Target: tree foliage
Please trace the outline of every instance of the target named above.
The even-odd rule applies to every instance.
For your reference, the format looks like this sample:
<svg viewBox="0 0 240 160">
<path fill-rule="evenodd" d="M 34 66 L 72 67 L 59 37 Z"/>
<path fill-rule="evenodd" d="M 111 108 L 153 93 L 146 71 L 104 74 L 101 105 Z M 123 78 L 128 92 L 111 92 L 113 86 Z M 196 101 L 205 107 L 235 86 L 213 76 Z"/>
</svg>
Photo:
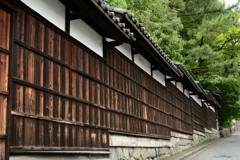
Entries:
<svg viewBox="0 0 240 160">
<path fill-rule="evenodd" d="M 224 1 L 214 0 L 168 0 L 170 1 L 162 0 L 107 0 L 111 5 L 122 8 L 127 9 L 134 14 L 157 43 L 171 59 L 183 63 L 193 77 L 195 79 L 201 82 L 202 85 L 207 89 L 213 92 L 217 90 L 221 91 L 222 100 L 220 103 L 222 107 L 219 111 L 219 119 L 220 125 L 224 124 L 232 118 L 239 118 L 240 109 L 239 100 L 240 89 L 239 62 L 240 58 L 239 51 L 240 47 L 239 43 L 240 37 L 240 25 L 239 20 L 240 16 L 239 12 L 238 4 L 227 7 Z"/>
<path fill-rule="evenodd" d="M 185 41 L 181 38 L 179 33 L 183 29 L 183 25 L 181 23 L 181 19 L 176 15 L 178 14 L 176 10 L 169 7 L 170 3 L 169 1 L 163 0 L 128 0 L 126 1 L 122 0 L 122 4 L 126 2 L 127 6 L 127 9 L 137 17 L 139 22 L 144 24 L 143 25 L 156 42 L 164 51 L 171 59 L 178 61 L 182 61 L 183 57 L 180 53 L 183 48 Z M 109 0 L 108 3 L 113 4 L 118 7 L 117 3 L 114 3 L 115 0 Z"/>
</svg>

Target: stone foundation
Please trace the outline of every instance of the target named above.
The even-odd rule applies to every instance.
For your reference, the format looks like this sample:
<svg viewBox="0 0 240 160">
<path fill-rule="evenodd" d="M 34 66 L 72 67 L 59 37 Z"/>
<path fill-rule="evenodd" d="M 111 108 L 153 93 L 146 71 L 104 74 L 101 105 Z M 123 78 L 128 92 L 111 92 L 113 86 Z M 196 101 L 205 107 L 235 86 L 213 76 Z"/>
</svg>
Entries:
<svg viewBox="0 0 240 160">
<path fill-rule="evenodd" d="M 113 160 L 158 160 L 183 151 L 189 148 L 194 146 L 214 139 L 219 138 L 219 132 L 216 130 L 212 129 L 211 131 L 209 130 L 205 130 L 205 133 L 200 132 L 195 130 L 193 135 L 189 135 L 175 132 L 171 132 L 171 136 L 170 140 L 166 140 L 151 138 L 146 138 L 130 136 L 111 134 L 109 136 L 110 140 L 110 159 Z"/>
<path fill-rule="evenodd" d="M 193 146 L 193 137 L 190 135 L 181 134 L 176 132 L 171 132 L 171 138 L 170 140 L 166 140 L 151 138 L 146 138 L 127 136 L 118 135 L 114 134 L 110 134 L 110 159 L 113 160 L 158 160 L 180 152 Z"/>
<path fill-rule="evenodd" d="M 189 135 L 182 134 L 175 132 L 171 132 L 171 137 L 170 141 L 172 145 L 172 148 L 170 148 L 174 151 L 170 154 L 175 154 L 182 151 L 187 149 L 193 146 L 193 136 Z"/>
<path fill-rule="evenodd" d="M 194 133 L 193 136 L 193 142 L 194 146 L 200 144 L 216 139 L 220 137 L 219 131 L 218 131 L 214 129 L 209 130 L 205 129 L 205 133 L 200 132 L 195 130 L 192 132 Z"/>
<path fill-rule="evenodd" d="M 171 148 L 166 147 L 160 148 L 147 148 L 131 147 L 125 148 L 127 147 L 111 147 L 110 150 L 111 154 L 110 155 L 110 159 L 113 160 L 155 160 L 170 156 L 172 152 Z"/>
</svg>

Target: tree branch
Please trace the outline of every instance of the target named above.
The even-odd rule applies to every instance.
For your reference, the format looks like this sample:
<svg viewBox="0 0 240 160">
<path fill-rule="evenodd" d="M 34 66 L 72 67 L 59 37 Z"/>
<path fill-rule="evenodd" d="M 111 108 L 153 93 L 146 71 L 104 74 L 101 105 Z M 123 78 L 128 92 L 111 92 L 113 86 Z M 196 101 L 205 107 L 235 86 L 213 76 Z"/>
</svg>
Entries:
<svg viewBox="0 0 240 160">
<path fill-rule="evenodd" d="M 178 15 L 178 17 L 189 16 L 194 16 L 206 14 L 211 13 L 220 12 L 221 10 L 221 8 L 223 8 L 224 7 L 223 5 L 220 9 L 217 10 L 211 11 L 206 12 L 202 13 L 189 14 L 185 15 Z M 231 7 L 230 7 L 225 10 L 230 10 L 238 6 L 239 3 L 237 3 Z"/>
<path fill-rule="evenodd" d="M 223 43 L 223 44 L 218 50 L 219 52 L 222 48 L 223 50 L 223 48 L 227 42 L 229 42 L 233 39 L 229 39 L 227 40 Z"/>
<path fill-rule="evenodd" d="M 196 70 L 203 69 L 207 69 L 209 67 L 199 67 L 197 68 L 193 68 L 190 70 Z"/>
</svg>

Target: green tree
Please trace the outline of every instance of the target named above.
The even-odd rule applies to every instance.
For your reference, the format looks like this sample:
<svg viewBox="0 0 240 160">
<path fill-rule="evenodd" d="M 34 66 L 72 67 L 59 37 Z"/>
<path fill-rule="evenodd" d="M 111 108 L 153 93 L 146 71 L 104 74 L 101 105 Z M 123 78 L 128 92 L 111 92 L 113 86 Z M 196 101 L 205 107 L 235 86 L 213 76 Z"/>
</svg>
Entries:
<svg viewBox="0 0 240 160">
<path fill-rule="evenodd" d="M 174 8 L 170 8 L 170 2 L 165 0 L 127 0 L 129 1 L 121 0 L 124 5 L 126 1 L 128 11 L 132 13 L 133 13 L 140 23 L 143 23 L 143 25 L 151 36 L 152 36 L 154 40 L 164 51 L 171 59 L 178 61 L 182 61 L 183 57 L 180 53 L 183 48 L 185 44 L 184 40 L 181 38 L 179 32 L 183 29 L 183 25 L 181 23 L 181 19 L 177 16 L 177 12 Z M 116 0 L 108 0 L 109 4 L 113 5 L 117 7 L 120 7 L 119 3 L 116 3 Z"/>
<path fill-rule="evenodd" d="M 179 10 L 178 16 L 181 17 L 182 24 L 185 26 L 181 33 L 182 38 L 186 39 L 186 44 L 181 53 L 183 56 L 183 63 L 193 77 L 199 81 L 207 89 L 213 92 L 217 89 L 221 90 L 222 101 L 220 103 L 222 107 L 219 111 L 219 124 L 222 126 L 231 119 L 240 117 L 239 113 L 240 109 L 238 101 L 239 101 L 239 70 L 238 66 L 239 62 L 239 43 L 238 45 L 239 37 L 231 33 L 238 34 L 238 26 L 237 28 L 238 20 L 234 16 L 234 11 L 238 11 L 237 4 L 226 8 L 225 3 L 217 0 L 200 1 L 196 0 L 186 1 L 184 0 L 185 4 L 184 10 Z"/>
<path fill-rule="evenodd" d="M 227 123 L 228 121 L 232 121 L 232 119 L 239 119 L 240 117 L 239 98 L 239 94 L 240 81 L 235 78 L 232 78 L 230 76 L 228 80 L 224 80 L 219 83 L 218 86 L 221 91 L 221 94 L 222 100 L 219 104 L 223 107 L 219 110 L 218 117 L 219 115 L 219 125 L 223 127 L 227 127 Z"/>
<path fill-rule="evenodd" d="M 127 4 L 125 0 L 108 0 L 108 4 L 112 6 L 118 7 L 119 8 L 126 9 L 127 8 Z"/>
</svg>

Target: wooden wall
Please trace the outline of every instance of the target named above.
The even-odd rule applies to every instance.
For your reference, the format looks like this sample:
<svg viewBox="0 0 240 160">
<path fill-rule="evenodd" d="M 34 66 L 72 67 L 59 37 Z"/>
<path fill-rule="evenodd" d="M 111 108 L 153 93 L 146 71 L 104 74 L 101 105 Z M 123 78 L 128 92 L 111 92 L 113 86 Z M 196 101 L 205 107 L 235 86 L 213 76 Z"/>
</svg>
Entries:
<svg viewBox="0 0 240 160">
<path fill-rule="evenodd" d="M 217 129 L 217 121 L 216 121 L 218 117 L 217 118 L 218 113 L 216 108 L 214 113 L 209 107 L 208 109 L 206 109 L 206 113 L 205 113 L 207 116 L 206 120 L 207 118 L 207 127 L 206 128 L 211 130 L 211 128 Z M 202 105 L 206 108 L 206 105 L 204 104 Z"/>
<path fill-rule="evenodd" d="M 117 50 L 111 47 L 105 46 L 104 58 L 98 56 L 90 50 L 45 20 L 37 14 L 26 9 L 21 3 L 17 5 L 18 12 L 14 13 L 13 45 L 12 49 L 13 69 L 11 77 L 12 94 L 8 94 L 9 53 L 10 21 L 10 14 L 0 9 L 0 32 L 0 116 L 1 121 L 0 126 L 0 160 L 5 159 L 5 141 L 7 117 L 7 105 L 8 95 L 11 95 L 12 102 L 11 109 L 11 124 L 7 126 L 11 127 L 10 151 L 26 151 L 61 150 L 68 151 L 91 150 L 108 150 L 109 144 L 109 132 L 123 134 L 156 138 L 170 139 L 170 131 L 177 131 L 191 135 L 194 129 L 204 132 L 204 127 L 208 128 L 213 127 L 216 119 L 215 113 L 202 108 L 193 100 L 191 100 L 181 92 L 170 82 L 166 82 L 166 87 L 163 86 Z"/>
<path fill-rule="evenodd" d="M 8 83 L 9 65 L 10 44 L 10 14 L 4 10 L 0 8 L 0 160 L 5 160 L 6 156 L 7 144 L 7 117 L 8 119 L 7 112 L 7 107 L 9 91 Z"/>
<path fill-rule="evenodd" d="M 106 58 L 109 65 L 109 71 L 107 77 L 109 77 L 109 85 L 115 90 L 108 92 L 104 93 L 108 96 L 115 95 L 109 99 L 118 103 L 112 105 L 116 111 L 120 111 L 128 116 L 134 116 L 138 122 L 135 127 L 135 123 L 130 122 L 134 129 L 136 126 L 136 129 L 131 131 L 145 134 L 151 134 L 164 136 L 169 137 L 170 135 L 170 128 L 168 125 L 168 119 L 169 111 L 167 107 L 167 100 L 166 102 L 167 91 L 165 87 L 155 80 L 131 61 L 116 50 L 112 48 L 108 48 Z M 123 131 L 130 131 L 132 130 L 126 129 L 128 130 L 123 129 Z"/>
<path fill-rule="evenodd" d="M 202 107 L 197 104 L 192 98 L 191 101 L 192 111 L 193 127 L 194 129 L 203 132 L 205 131 L 204 128 L 211 130 L 212 128 L 217 129 L 217 121 L 216 123 L 217 117 L 217 112 L 218 111 L 214 112 L 203 103 Z"/>
<path fill-rule="evenodd" d="M 190 99 L 182 92 L 175 86 L 169 81 L 167 83 L 167 91 L 168 89 L 167 100 L 171 103 L 167 103 L 167 108 L 168 108 L 170 113 L 169 122 L 169 127 L 170 125 L 172 129 L 178 131 L 184 131 L 190 133 L 194 132 L 193 131 L 192 122 L 192 110 L 190 104 Z"/>
<path fill-rule="evenodd" d="M 47 26 L 20 8 L 18 8 L 18 13 L 15 14 L 14 45 L 13 100 L 12 113 L 12 130 L 11 149 L 28 150 L 28 146 L 35 146 L 35 150 L 44 150 L 45 147 L 72 147 L 65 150 L 93 149 L 95 148 L 103 150 L 108 147 L 108 134 L 107 129 L 114 126 L 114 121 L 109 120 L 115 117 L 116 113 L 106 109 L 106 103 L 110 103 L 105 101 L 103 92 L 106 88 L 103 83 L 104 75 L 100 74 L 100 68 L 102 73 L 103 69 L 99 66 L 104 66 L 103 62 L 81 48 Z M 97 68 L 96 73 L 91 64 L 93 60 L 96 64 Z M 124 127 L 122 125 L 117 127 Z"/>
</svg>

